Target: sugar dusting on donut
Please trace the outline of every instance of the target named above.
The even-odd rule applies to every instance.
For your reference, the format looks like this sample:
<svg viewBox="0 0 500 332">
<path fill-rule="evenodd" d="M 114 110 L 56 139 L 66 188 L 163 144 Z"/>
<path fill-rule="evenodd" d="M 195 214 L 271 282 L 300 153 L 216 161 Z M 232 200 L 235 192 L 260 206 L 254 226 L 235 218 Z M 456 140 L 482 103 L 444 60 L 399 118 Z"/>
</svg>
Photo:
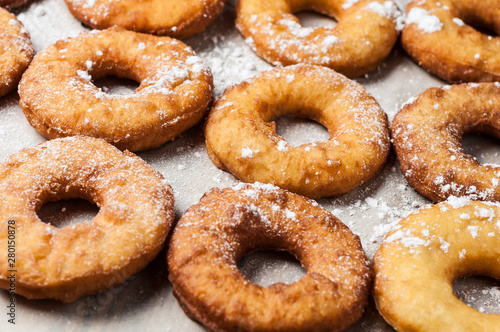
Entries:
<svg viewBox="0 0 500 332">
<path fill-rule="evenodd" d="M 16 293 L 29 298 L 52 298 L 67 302 L 123 282 L 126 278 L 144 268 L 162 248 L 174 218 L 172 190 L 160 174 L 151 168 L 142 160 L 129 152 L 123 153 L 102 140 L 79 136 L 60 139 L 55 139 L 31 148 L 23 149 L 0 164 L 0 190 L 3 198 L 1 211 L 4 224 L 11 219 L 16 220 L 16 227 L 30 231 L 25 233 L 19 232 L 19 244 L 16 251 L 19 258 Z M 60 228 L 41 222 L 36 213 L 45 202 L 76 198 L 86 199 L 96 204 L 101 210 L 91 221 Z M 0 275 L 0 284 L 5 287 L 6 275 Z M 5 266 L 8 262 L 0 260 L 0 265 Z"/>
<path fill-rule="evenodd" d="M 350 240 L 358 241 L 345 226 L 311 200 L 288 193 L 268 184 L 237 184 L 234 188 L 215 189 L 206 194 L 201 201 L 186 212 L 177 225 L 168 254 L 170 278 L 174 288 L 174 293 L 185 311 L 208 327 L 227 325 L 226 321 L 230 321 L 231 326 L 237 325 L 246 330 L 249 323 L 246 311 L 254 308 L 253 298 L 263 306 L 272 305 L 274 297 L 281 298 L 281 306 L 290 306 L 290 310 L 297 310 L 300 305 L 302 314 L 306 315 L 310 307 L 303 307 L 302 303 L 333 296 L 339 303 L 356 303 L 362 296 L 363 285 L 370 277 L 370 271 L 360 267 L 369 262 L 356 250 L 352 251 Z M 291 287 L 305 287 L 312 273 L 322 275 L 314 284 L 313 297 L 309 300 L 307 294 L 290 302 L 287 293 L 301 292 L 300 288 L 281 291 L 282 283 L 265 288 L 254 284 L 242 276 L 237 267 L 237 262 L 246 251 L 259 249 L 259 243 L 265 247 L 290 250 L 302 260 L 305 267 L 312 270 Z M 296 329 L 305 330 L 313 326 L 318 330 L 331 330 L 333 326 L 347 326 L 334 320 L 336 309 L 320 299 L 321 310 L 330 314 L 307 319 L 307 323 L 292 324 Z M 267 318 L 251 318 L 251 325 L 257 324 L 267 330 L 277 329 L 277 325 L 287 326 L 280 310 L 271 314 L 277 318 L 268 322 Z M 330 256 L 332 246 L 347 246 L 335 253 L 329 260 L 330 264 L 319 266 L 315 263 L 316 255 L 310 256 L 309 252 L 321 252 L 322 257 Z M 226 287 L 234 293 L 228 301 L 216 296 L 217 291 L 226 292 Z M 246 303 L 245 311 L 236 311 L 232 309 L 238 303 Z M 362 308 L 355 304 L 346 320 L 352 322 L 352 313 Z M 331 293 L 327 285 L 332 281 L 336 290 Z M 218 283 L 219 275 L 224 276 L 225 284 Z M 329 239 L 334 233 L 339 238 Z M 200 312 L 199 308 L 210 308 Z M 221 309 L 221 300 L 225 303 Z"/>
<path fill-rule="evenodd" d="M 258 8 L 265 7 L 260 0 L 245 0 L 238 6 L 238 13 L 237 26 L 244 36 L 246 41 L 251 48 L 266 60 L 277 66 L 301 63 L 308 63 L 326 66 L 334 69 L 350 77 L 358 76 L 372 70 L 377 66 L 372 63 L 377 58 L 385 58 L 384 47 L 391 45 L 397 34 L 396 29 L 401 27 L 401 12 L 393 1 L 366 1 L 356 9 L 358 14 L 350 16 L 345 22 L 339 19 L 339 26 L 332 29 L 322 28 L 303 27 L 298 19 L 290 13 L 284 13 L 278 10 L 275 14 L 266 16 L 266 9 L 260 12 Z M 358 31 L 358 25 L 373 24 L 369 27 L 365 27 L 363 31 L 370 31 L 374 36 Z M 351 6 L 359 2 L 345 2 L 342 10 L 350 10 Z M 352 43 L 358 45 L 356 55 L 349 51 Z M 370 53 L 369 58 L 365 57 L 365 53 Z M 377 49 L 373 44 L 377 39 Z M 349 25 L 341 30 L 343 24 Z M 351 35 L 345 31 L 353 31 Z M 330 8 L 323 11 L 329 12 Z"/>
<path fill-rule="evenodd" d="M 443 25 L 439 18 L 436 16 L 431 14 L 423 8 L 415 7 L 410 10 L 407 15 L 405 22 L 407 25 L 412 24 L 416 24 L 420 30 L 426 33 L 432 33 L 438 31 L 442 29 Z"/>
<path fill-rule="evenodd" d="M 478 126 L 484 126 L 491 122 L 490 116 L 499 112 L 494 101 L 497 95 L 500 84 L 496 83 L 471 83 L 436 89 L 430 89 L 420 95 L 418 99 L 412 98 L 402 109 L 393 122 L 393 135 L 396 152 L 404 175 L 407 179 L 419 192 L 436 201 L 444 200 L 450 196 L 466 196 L 474 200 L 498 200 L 498 195 L 500 180 L 500 166 L 493 164 L 480 164 L 476 158 L 466 153 L 461 145 L 462 135 Z M 483 100 L 484 104 L 479 107 L 467 101 L 477 99 Z M 457 103 L 463 105 L 471 105 L 465 108 L 457 107 Z M 443 163 L 443 155 L 448 159 Z M 454 96 L 459 96 L 457 101 Z"/>
<path fill-rule="evenodd" d="M 57 43 L 37 54 L 35 60 L 21 82 L 19 91 L 22 108 L 29 122 L 43 135 L 48 138 L 61 137 L 78 134 L 100 137 L 121 148 L 136 151 L 154 148 L 175 138 L 200 120 L 212 98 L 213 84 L 210 70 L 191 48 L 179 41 L 166 37 L 156 37 L 115 28 L 101 31 L 94 30 Z M 109 74 L 129 78 L 140 82 L 140 86 L 132 93 L 109 95 L 92 83 L 94 77 L 98 79 Z"/>
<path fill-rule="evenodd" d="M 493 304 L 491 300 L 498 296 L 498 287 L 486 288 L 476 287 L 458 291 L 459 300 L 453 295 L 454 284 L 458 279 L 471 276 L 483 276 L 498 277 L 498 270 L 495 262 L 499 260 L 498 251 L 490 250 L 497 247 L 500 233 L 500 203 L 473 201 L 466 197 L 450 197 L 447 201 L 425 207 L 405 218 L 388 234 L 374 258 L 375 281 L 374 292 L 377 307 L 387 322 L 398 330 L 402 328 L 422 331 L 435 330 L 468 330 L 476 328 L 487 330 L 497 326 L 499 315 L 482 315 L 482 313 L 499 314 L 498 307 Z M 416 310 L 431 300 L 436 310 L 425 312 Z M 476 302 L 472 295 L 482 293 L 482 302 Z M 464 300 L 479 311 L 471 310 L 460 300 Z M 404 303 L 408 298 L 412 298 L 411 302 Z M 452 314 L 453 320 L 445 319 Z"/>
</svg>

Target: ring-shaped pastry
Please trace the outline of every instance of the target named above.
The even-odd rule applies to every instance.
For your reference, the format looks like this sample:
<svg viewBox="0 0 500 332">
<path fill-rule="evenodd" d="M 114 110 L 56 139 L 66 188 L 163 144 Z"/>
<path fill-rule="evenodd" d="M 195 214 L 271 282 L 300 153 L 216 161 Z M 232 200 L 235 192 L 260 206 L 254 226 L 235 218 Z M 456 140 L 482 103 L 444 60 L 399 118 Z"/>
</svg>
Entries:
<svg viewBox="0 0 500 332">
<path fill-rule="evenodd" d="M 356 77 L 367 73 L 377 68 L 390 53 L 398 37 L 397 23 L 400 12 L 393 1 L 379 0 L 346 1 L 342 0 L 321 1 L 299 0 L 240 0 L 237 9 L 237 27 L 257 54 L 267 61 L 276 65 L 287 65 L 305 63 L 329 67 L 349 77 Z M 334 29 L 322 28 L 304 28 L 293 14 L 305 10 L 312 10 L 332 17 L 339 22 Z"/>
<path fill-rule="evenodd" d="M 0 97 L 16 89 L 19 81 L 23 73 L 30 63 L 34 55 L 34 51 L 29 34 L 17 18 L 6 10 L 0 7 Z"/>
<path fill-rule="evenodd" d="M 218 17 L 222 11 L 227 0 L 194 0 L 190 1 L 168 0 L 145 0 L 141 1 L 127 0 L 65 0 L 69 10 L 78 20 L 95 29 L 103 29 L 118 26 L 130 30 L 145 33 L 160 35 L 167 35 L 175 38 L 182 39 L 201 32 Z"/>
<path fill-rule="evenodd" d="M 172 140 L 201 120 L 212 99 L 213 81 L 211 72 L 187 45 L 174 39 L 137 33 L 118 28 L 112 28 L 107 30 L 84 33 L 75 38 L 60 41 L 37 54 L 21 81 L 19 90 L 21 107 L 31 125 L 41 134 L 48 139 L 76 135 L 83 135 L 102 138 L 121 149 L 136 151 L 152 149 Z M 133 93 L 126 95 L 109 95 L 91 82 L 108 75 L 136 80 L 140 85 Z"/>
<path fill-rule="evenodd" d="M 422 0 L 409 3 L 406 12 L 406 25 L 402 33 L 402 44 L 408 54 L 420 65 L 427 70 L 449 82 L 483 82 L 500 80 L 500 38 L 482 33 L 472 26 L 487 27 L 500 35 L 500 0 Z"/>
<path fill-rule="evenodd" d="M 455 331 L 459 332 L 480 331 L 498 331 L 500 324 L 500 315 L 482 313 L 468 306 L 454 295 L 453 284 L 457 279 L 470 276 L 484 276 L 500 279 L 500 208 L 497 204 L 478 202 L 471 202 L 464 198 L 453 197 L 446 202 L 424 208 L 399 222 L 396 228 L 387 235 L 374 258 L 375 283 L 373 292 L 378 310 L 387 322 L 398 331 Z"/>
<path fill-rule="evenodd" d="M 203 324 L 211 331 L 341 331 L 359 319 L 367 302 L 371 275 L 369 264 L 358 237 L 328 211 L 320 207 L 316 202 L 269 185 L 255 184 L 256 185 L 241 184 L 233 188 L 212 190 L 184 214 L 174 230 L 168 253 L 169 278 L 172 283 L 174 294 L 186 313 Z M 303 265 L 306 270 L 305 276 L 293 284 L 276 283 L 268 287 L 263 287 L 249 281 L 238 269 L 237 263 L 245 254 L 260 249 L 286 250 L 294 255 Z"/>
<path fill-rule="evenodd" d="M 425 91 L 414 101 L 405 105 L 394 118 L 392 125 L 393 144 L 403 174 L 410 185 L 423 195 L 436 202 L 445 200 L 450 196 L 467 196 L 475 200 L 500 201 L 500 167 L 493 165 L 482 165 L 472 156 L 467 154 L 462 147 L 461 141 L 464 134 L 473 132 L 489 134 L 500 139 L 500 83 L 471 83 L 439 88 L 432 88 Z"/>
<path fill-rule="evenodd" d="M 69 303 L 81 296 L 91 294 L 124 282 L 127 278 L 143 269 L 162 249 L 174 219 L 172 190 L 159 173 L 146 164 L 143 160 L 129 152 L 124 153 L 100 139 L 79 136 L 53 140 L 16 153 L 0 164 L 0 244 L 6 249 L 14 247 L 14 261 L 6 254 L 0 256 L 0 288 L 9 289 L 11 272 L 15 274 L 15 293 L 31 299 L 57 299 Z M 42 222 L 36 212 L 47 202 L 73 198 L 82 198 L 94 203 L 101 209 L 91 221 L 61 228 Z"/>
<path fill-rule="evenodd" d="M 208 153 L 216 166 L 231 173 L 242 181 L 270 183 L 285 189 L 313 198 L 343 195 L 367 181 L 381 170 L 389 154 L 390 146 L 386 115 L 372 96 L 360 85 L 325 67 L 306 65 L 295 65 L 262 73 L 252 79 L 228 88 L 210 112 L 206 125 L 205 134 Z M 329 129 L 330 137 L 329 141 L 306 144 L 296 147 L 291 146 L 281 137 L 277 135 L 274 120 L 283 115 L 292 115 L 312 119 Z"/>
</svg>

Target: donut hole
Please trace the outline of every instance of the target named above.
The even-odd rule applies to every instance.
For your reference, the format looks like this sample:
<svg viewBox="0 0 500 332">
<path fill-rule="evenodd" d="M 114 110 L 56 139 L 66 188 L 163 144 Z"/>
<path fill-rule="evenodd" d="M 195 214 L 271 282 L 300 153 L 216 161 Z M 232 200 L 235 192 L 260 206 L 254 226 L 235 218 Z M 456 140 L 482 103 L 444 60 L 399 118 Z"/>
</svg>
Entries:
<svg viewBox="0 0 500 332">
<path fill-rule="evenodd" d="M 461 279 L 455 282 L 453 286 L 453 291 L 456 297 L 471 307 L 483 313 L 490 314 L 500 314 L 500 307 L 498 304 L 500 301 L 500 281 L 491 278 L 481 277 L 470 277 Z"/>
<path fill-rule="evenodd" d="M 468 25 L 472 27 L 481 33 L 495 37 L 499 36 L 500 30 L 500 25 L 497 21 L 495 14 L 491 14 L 498 10 L 489 6 L 487 2 L 482 3 L 477 1 L 463 1 L 459 2 L 454 2 L 454 4 L 457 8 L 459 12 L 460 19 L 464 21 Z"/>
<path fill-rule="evenodd" d="M 329 141 L 330 135 L 326 127 L 315 121 L 305 118 L 284 115 L 274 120 L 276 127 L 276 133 L 284 139 L 292 146 L 298 146 L 312 143 L 320 141 Z"/>
<path fill-rule="evenodd" d="M 326 15 L 321 14 L 313 11 L 302 11 L 295 14 L 295 16 L 299 19 L 300 23 L 303 27 L 332 29 L 339 23 L 334 19 Z"/>
<path fill-rule="evenodd" d="M 485 23 L 479 20 L 475 20 L 467 19 L 462 21 L 466 24 L 470 26 L 482 34 L 487 35 L 493 37 L 497 37 L 499 36 L 492 26 Z"/>
<path fill-rule="evenodd" d="M 492 136 L 483 134 L 474 134 L 470 133 L 466 134 L 462 137 L 462 146 L 465 152 L 470 155 L 477 159 L 479 163 L 486 165 L 490 164 L 495 165 L 500 165 L 499 161 L 500 151 L 500 140 Z"/>
<path fill-rule="evenodd" d="M 125 95 L 133 93 L 140 85 L 140 83 L 134 80 L 126 78 L 121 78 L 114 76 L 109 75 L 95 80 L 93 84 L 109 95 Z"/>
<path fill-rule="evenodd" d="M 261 286 L 267 287 L 273 284 L 278 283 L 291 284 L 301 279 L 306 273 L 305 269 L 301 266 L 299 261 L 292 255 L 285 251 L 260 250 L 249 254 L 243 257 L 238 263 L 238 268 L 245 277 L 252 282 Z"/>
<path fill-rule="evenodd" d="M 94 204 L 84 199 L 75 198 L 75 199 L 64 200 L 53 202 L 47 202 L 36 212 L 41 221 L 58 228 L 63 228 L 92 220 L 99 212 L 99 208 Z"/>
</svg>

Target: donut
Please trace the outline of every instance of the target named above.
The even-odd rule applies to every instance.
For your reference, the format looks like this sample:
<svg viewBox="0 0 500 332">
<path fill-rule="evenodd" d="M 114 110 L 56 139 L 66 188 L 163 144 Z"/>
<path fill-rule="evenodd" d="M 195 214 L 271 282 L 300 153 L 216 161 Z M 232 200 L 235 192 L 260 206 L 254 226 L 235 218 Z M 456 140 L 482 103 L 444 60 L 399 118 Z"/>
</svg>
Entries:
<svg viewBox="0 0 500 332">
<path fill-rule="evenodd" d="M 486 276 L 500 279 L 500 206 L 495 203 L 471 201 L 466 198 L 451 197 L 448 201 L 424 208 L 399 222 L 395 229 L 388 234 L 374 257 L 374 266 L 375 279 L 373 293 L 377 307 L 384 319 L 398 331 L 498 331 L 500 324 L 500 315 L 480 313 L 459 300 L 453 293 L 453 283 L 462 277 L 475 276 Z"/>
<path fill-rule="evenodd" d="M 405 105 L 394 118 L 391 128 L 394 148 L 403 174 L 410 185 L 423 195 L 436 202 L 445 200 L 450 196 L 467 196 L 474 200 L 500 201 L 500 166 L 490 165 L 481 165 L 476 158 L 467 154 L 462 147 L 461 140 L 464 134 L 473 132 L 489 134 L 500 139 L 500 83 L 472 83 L 428 89 L 415 100 Z"/>
<path fill-rule="evenodd" d="M 325 66 L 335 70 L 349 77 L 356 77 L 367 73 L 377 68 L 389 54 L 398 38 L 398 18 L 401 13 L 393 1 L 379 0 L 352 0 L 308 1 L 276 0 L 272 1 L 264 0 L 240 0 L 237 9 L 237 27 L 248 43 L 259 56 L 272 64 L 285 66 L 294 64 L 303 63 Z M 302 27 L 297 17 L 292 14 L 304 10 L 312 10 L 331 17 L 338 21 L 338 25 L 334 29 Z"/>
<path fill-rule="evenodd" d="M 30 124 L 41 134 L 49 139 L 76 135 L 83 135 L 102 138 L 121 149 L 136 151 L 152 149 L 172 140 L 201 120 L 212 99 L 213 79 L 210 71 L 188 46 L 181 42 L 170 38 L 136 33 L 119 28 L 112 28 L 107 30 L 84 33 L 75 38 L 59 41 L 36 55 L 32 63 L 23 76 L 19 86 L 20 105 Z M 107 75 L 130 79 L 140 82 L 140 86 L 132 93 L 127 95 L 109 95 L 91 82 Z"/>
<path fill-rule="evenodd" d="M 34 51 L 29 34 L 19 20 L 15 16 L 4 9 L 0 7 L 0 97 L 16 89 L 19 81 L 23 73 L 30 63 L 34 55 Z"/>
<path fill-rule="evenodd" d="M 190 1 L 168 0 L 151 0 L 145 1 L 123 0 L 65 0 L 71 14 L 80 21 L 89 26 L 96 29 L 104 29 L 117 26 L 134 31 L 158 35 L 166 35 L 181 39 L 200 33 L 220 15 L 227 0 L 194 0 Z"/>
<path fill-rule="evenodd" d="M 359 319 L 367 302 L 371 277 L 369 264 L 358 237 L 329 212 L 311 200 L 266 184 L 240 184 L 232 188 L 211 190 L 182 216 L 173 233 L 168 252 L 169 278 L 173 287 L 173 293 L 188 316 L 202 323 L 211 331 L 341 331 Z M 259 249 L 285 250 L 294 255 L 306 269 L 305 277 L 290 285 L 276 283 L 268 287 L 259 286 L 246 279 L 237 267 L 237 262 L 246 254 Z"/>
<path fill-rule="evenodd" d="M 342 195 L 367 181 L 382 169 L 390 151 L 387 117 L 373 97 L 360 85 L 325 67 L 301 64 L 277 69 L 262 73 L 252 79 L 228 88 L 210 112 L 206 123 L 205 134 L 208 154 L 217 167 L 229 172 L 244 182 L 260 182 L 269 183 L 299 194 L 314 198 Z M 291 115 L 308 118 L 321 124 L 329 130 L 330 140 L 295 147 L 288 145 L 284 139 L 276 134 L 274 119 L 283 115 Z"/>
<path fill-rule="evenodd" d="M 402 33 L 402 44 L 407 53 L 421 66 L 430 72 L 449 82 L 487 82 L 500 80 L 500 38 L 482 33 L 474 28 L 474 26 L 485 26 L 500 35 L 500 0 L 422 0 L 409 3 L 406 12 L 406 25 Z"/>
<path fill-rule="evenodd" d="M 92 294 L 124 282 L 127 278 L 143 269 L 162 249 L 174 219 L 172 190 L 159 173 L 146 164 L 143 160 L 129 152 L 124 153 L 101 139 L 79 136 L 52 140 L 16 153 L 0 164 L 0 244 L 6 249 L 14 246 L 15 261 L 8 260 L 8 255 L 0 255 L 0 288 L 9 289 L 11 273 L 15 273 L 15 293 L 30 299 L 55 299 L 65 302 L 71 302 L 84 295 Z M 61 228 L 42 222 L 35 213 L 47 202 L 81 197 L 97 205 L 101 210 L 91 221 Z"/>
</svg>

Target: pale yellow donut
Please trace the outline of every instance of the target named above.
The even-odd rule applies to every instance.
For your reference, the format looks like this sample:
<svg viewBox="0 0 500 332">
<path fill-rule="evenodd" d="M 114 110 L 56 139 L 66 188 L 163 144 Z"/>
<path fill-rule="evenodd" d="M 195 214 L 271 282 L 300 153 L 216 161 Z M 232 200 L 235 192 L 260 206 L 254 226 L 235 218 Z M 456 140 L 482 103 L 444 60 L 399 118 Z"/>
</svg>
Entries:
<svg viewBox="0 0 500 332">
<path fill-rule="evenodd" d="M 285 189 L 313 198 L 345 194 L 367 181 L 381 170 L 389 154 L 390 146 L 386 115 L 372 96 L 360 85 L 325 67 L 306 65 L 297 65 L 261 73 L 252 79 L 228 88 L 210 112 L 206 125 L 205 134 L 208 153 L 217 167 L 230 172 L 242 181 L 271 183 Z M 274 119 L 286 114 L 309 118 L 323 124 L 329 131 L 331 137 L 328 141 L 306 144 L 296 147 L 291 146 L 281 137 L 276 134 Z"/>
<path fill-rule="evenodd" d="M 500 315 L 480 313 L 459 300 L 454 294 L 452 287 L 455 280 L 469 276 L 487 276 L 500 279 L 500 205 L 491 203 L 472 202 L 464 198 L 452 197 L 446 202 L 426 207 L 402 220 L 387 236 L 374 258 L 375 281 L 373 294 L 379 311 L 388 323 L 398 331 L 441 331 L 468 332 L 473 331 L 498 332 L 500 328 Z"/>
</svg>

